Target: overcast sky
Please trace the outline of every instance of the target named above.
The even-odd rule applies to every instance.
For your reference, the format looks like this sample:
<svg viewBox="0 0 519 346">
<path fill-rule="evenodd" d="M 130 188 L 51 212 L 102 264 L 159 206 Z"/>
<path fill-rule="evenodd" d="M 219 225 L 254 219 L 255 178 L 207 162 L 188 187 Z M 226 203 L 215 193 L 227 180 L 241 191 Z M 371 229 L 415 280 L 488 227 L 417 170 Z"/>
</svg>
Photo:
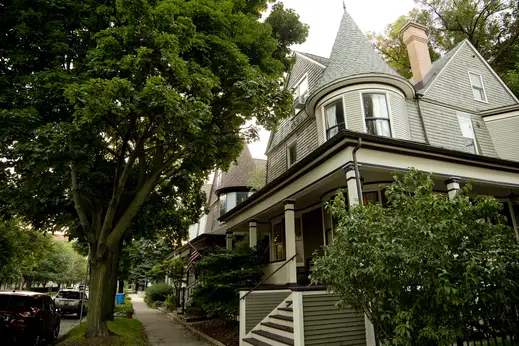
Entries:
<svg viewBox="0 0 519 346">
<path fill-rule="evenodd" d="M 284 0 L 285 7 L 294 9 L 300 16 L 300 20 L 310 26 L 310 30 L 309 35 L 305 43 L 293 47 L 293 49 L 326 57 L 329 57 L 342 16 L 343 12 L 343 5 L 342 0 Z M 414 0 L 345 0 L 347 10 L 363 32 L 372 31 L 381 32 L 387 24 L 394 22 L 400 16 L 405 14 L 413 8 L 414 4 Z M 268 131 L 262 131 L 260 141 L 248 145 L 253 157 L 266 159 L 265 152 L 269 136 Z"/>
</svg>

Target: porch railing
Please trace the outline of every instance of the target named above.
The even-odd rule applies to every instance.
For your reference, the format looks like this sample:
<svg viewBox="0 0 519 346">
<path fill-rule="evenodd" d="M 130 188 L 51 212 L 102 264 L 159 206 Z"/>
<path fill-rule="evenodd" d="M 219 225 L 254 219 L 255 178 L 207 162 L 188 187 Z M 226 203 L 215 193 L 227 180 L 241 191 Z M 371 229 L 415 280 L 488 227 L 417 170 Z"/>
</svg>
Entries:
<svg viewBox="0 0 519 346">
<path fill-rule="evenodd" d="M 239 299 L 241 300 L 245 298 L 256 289 L 264 283 L 269 279 L 287 264 L 291 261 L 295 259 L 297 255 L 297 253 L 296 252 L 291 258 L 286 261 L 279 267 L 265 278 L 259 283 L 245 294 Z"/>
</svg>

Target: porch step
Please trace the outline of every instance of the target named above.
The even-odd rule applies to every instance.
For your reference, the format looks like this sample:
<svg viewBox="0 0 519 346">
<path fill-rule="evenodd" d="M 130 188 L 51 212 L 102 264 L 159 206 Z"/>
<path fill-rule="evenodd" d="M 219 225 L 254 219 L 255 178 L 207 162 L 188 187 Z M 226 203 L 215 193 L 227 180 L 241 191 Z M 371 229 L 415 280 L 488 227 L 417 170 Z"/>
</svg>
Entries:
<svg viewBox="0 0 519 346">
<path fill-rule="evenodd" d="M 294 331 L 293 327 L 286 326 L 271 322 L 262 322 L 261 325 L 272 328 L 288 332 L 293 333 Z"/>
<path fill-rule="evenodd" d="M 252 338 L 245 338 L 242 340 L 252 345 L 257 346 L 271 346 L 269 344 L 259 340 Z"/>
<path fill-rule="evenodd" d="M 292 304 L 292 300 L 288 300 L 285 302 L 287 307 L 291 306 Z"/>
<path fill-rule="evenodd" d="M 281 336 L 276 334 L 261 330 L 253 330 L 252 333 L 256 335 L 261 341 L 273 341 L 281 344 L 293 346 L 294 344 L 294 340 L 286 337 Z"/>
<path fill-rule="evenodd" d="M 278 310 L 290 312 L 293 312 L 293 308 L 283 307 L 279 308 L 278 309 Z"/>
<path fill-rule="evenodd" d="M 269 317 L 274 319 L 285 320 L 283 321 L 293 322 L 293 318 L 294 317 L 281 315 L 277 314 L 273 314 L 275 315 L 270 315 Z"/>
</svg>

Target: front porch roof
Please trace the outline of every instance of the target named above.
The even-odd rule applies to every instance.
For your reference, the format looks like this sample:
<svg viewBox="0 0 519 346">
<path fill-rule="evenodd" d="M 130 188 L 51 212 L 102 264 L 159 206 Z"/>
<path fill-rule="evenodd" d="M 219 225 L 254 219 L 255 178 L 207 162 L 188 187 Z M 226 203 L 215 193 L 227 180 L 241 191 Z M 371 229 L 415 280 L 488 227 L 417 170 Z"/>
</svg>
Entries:
<svg viewBox="0 0 519 346">
<path fill-rule="evenodd" d="M 298 162 L 280 176 L 269 183 L 241 204 L 226 213 L 218 219 L 222 222 L 228 221 L 279 191 L 341 152 L 348 148 L 352 151 L 361 141 L 361 149 L 358 153 L 360 163 L 365 166 L 368 160 L 371 162 L 367 165 L 374 167 L 378 163 L 381 167 L 397 170 L 404 170 L 418 163 L 423 163 L 422 167 L 430 167 L 425 162 L 431 160 L 454 164 L 459 168 L 461 165 L 475 169 L 486 169 L 486 174 L 482 174 L 482 178 L 474 179 L 474 176 L 465 176 L 459 172 L 452 172 L 446 173 L 438 172 L 433 169 L 421 169 L 442 176 L 455 175 L 463 179 L 470 179 L 503 185 L 513 188 L 519 187 L 519 174 L 516 179 L 513 175 L 519 173 L 519 162 L 484 156 L 432 146 L 415 142 L 360 133 L 346 130 L 342 130 L 338 134 L 315 150 L 309 155 Z M 389 154 L 382 157 L 374 157 L 379 152 L 391 154 L 396 157 L 411 157 L 415 159 L 405 166 L 394 164 Z M 506 179 L 491 179 L 488 173 L 489 169 L 494 171 L 506 173 Z"/>
</svg>

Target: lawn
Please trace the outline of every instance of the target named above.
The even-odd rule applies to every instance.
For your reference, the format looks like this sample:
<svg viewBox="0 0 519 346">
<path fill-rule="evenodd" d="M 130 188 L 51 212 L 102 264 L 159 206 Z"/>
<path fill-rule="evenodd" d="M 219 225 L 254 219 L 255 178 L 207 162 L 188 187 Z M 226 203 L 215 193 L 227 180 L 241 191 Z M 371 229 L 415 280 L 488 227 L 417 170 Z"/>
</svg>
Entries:
<svg viewBox="0 0 519 346">
<path fill-rule="evenodd" d="M 75 327 L 68 332 L 60 343 L 56 344 L 59 346 L 76 346 L 103 345 L 126 346 L 137 345 L 148 346 L 146 334 L 142 325 L 137 319 L 117 318 L 113 321 L 108 321 L 108 329 L 115 334 L 107 337 L 85 339 L 84 336 L 86 325 L 86 321 L 80 325 Z"/>
</svg>

